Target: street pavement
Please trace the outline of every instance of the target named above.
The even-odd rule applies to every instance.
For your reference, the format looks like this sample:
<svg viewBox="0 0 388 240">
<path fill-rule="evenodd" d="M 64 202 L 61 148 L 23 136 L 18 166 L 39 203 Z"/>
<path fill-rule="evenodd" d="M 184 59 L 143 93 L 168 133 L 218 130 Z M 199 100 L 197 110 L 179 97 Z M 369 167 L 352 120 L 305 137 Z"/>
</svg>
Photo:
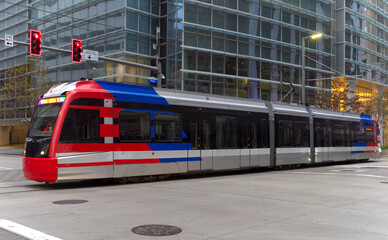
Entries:
<svg viewBox="0 0 388 240">
<path fill-rule="evenodd" d="M 63 240 L 148 239 L 197 239 L 210 240 L 249 239 L 358 239 L 367 240 L 388 239 L 388 156 L 364 163 L 349 162 L 345 164 L 337 164 L 280 171 L 254 170 L 223 173 L 199 174 L 188 176 L 174 176 L 171 180 L 129 184 L 103 183 L 99 181 L 72 182 L 55 184 L 45 184 L 25 180 L 22 176 L 21 156 L 0 154 L 0 222 L 10 221 Z M 131 230 L 136 227 L 151 224 L 171 225 L 180 228 L 181 232 L 172 236 L 151 237 L 136 234 Z M 74 204 L 56 204 L 60 201 Z"/>
<path fill-rule="evenodd" d="M 23 154 L 24 148 L 24 144 L 16 144 L 8 146 L 0 147 L 0 154 L 13 155 L 17 155 L 22 156 Z"/>
</svg>

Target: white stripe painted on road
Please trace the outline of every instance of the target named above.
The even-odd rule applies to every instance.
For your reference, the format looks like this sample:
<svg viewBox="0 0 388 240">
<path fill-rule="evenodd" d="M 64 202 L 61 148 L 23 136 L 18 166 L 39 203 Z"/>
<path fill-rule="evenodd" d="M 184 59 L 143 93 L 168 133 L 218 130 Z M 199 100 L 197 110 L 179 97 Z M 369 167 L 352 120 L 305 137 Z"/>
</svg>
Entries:
<svg viewBox="0 0 388 240">
<path fill-rule="evenodd" d="M 46 234 L 30 228 L 24 226 L 5 219 L 0 219 L 0 228 L 4 229 L 10 232 L 14 233 L 18 235 L 26 238 L 30 240 L 61 240 L 61 239 Z"/>
<path fill-rule="evenodd" d="M 337 173 L 330 173 L 324 172 L 326 173 L 320 172 L 291 172 L 294 174 L 304 174 L 321 175 L 330 175 L 347 176 L 355 176 L 368 177 L 375 178 L 388 179 L 388 177 L 387 176 L 383 176 L 367 174 L 355 174 Z"/>
<path fill-rule="evenodd" d="M 13 170 L 13 168 L 4 167 L 0 167 L 0 170 Z"/>
</svg>

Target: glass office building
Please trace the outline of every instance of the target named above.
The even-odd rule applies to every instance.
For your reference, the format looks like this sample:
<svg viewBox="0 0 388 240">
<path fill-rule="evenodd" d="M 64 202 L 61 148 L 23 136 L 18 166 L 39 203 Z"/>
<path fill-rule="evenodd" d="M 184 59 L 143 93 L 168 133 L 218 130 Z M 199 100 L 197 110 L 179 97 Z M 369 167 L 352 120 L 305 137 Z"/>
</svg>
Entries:
<svg viewBox="0 0 388 240">
<path fill-rule="evenodd" d="M 274 1 L 256 0 L 209 0 L 197 1 L 186 0 L 177 2 L 171 7 L 177 11 L 171 11 L 168 16 L 168 36 L 174 36 L 183 42 L 167 44 L 167 76 L 167 86 L 173 88 L 189 91 L 200 92 L 246 98 L 256 98 L 268 100 L 300 103 L 301 55 L 301 46 L 304 38 L 318 32 L 323 33 L 323 38 L 316 40 L 306 39 L 306 75 L 308 79 L 314 79 L 308 85 L 321 87 L 330 85 L 330 81 L 315 81 L 315 79 L 330 78 L 332 73 L 331 66 L 334 55 L 332 45 L 333 2 L 318 0 L 307 1 L 293 0 Z M 314 88 L 308 88 L 309 103 L 314 104 Z M 295 92 L 283 99 L 290 89 L 290 81 L 295 88 Z"/>
<path fill-rule="evenodd" d="M 75 0 L 33 0 L 32 5 L 30 27 L 42 31 L 43 45 L 71 50 L 71 38 L 81 39 L 83 49 L 98 51 L 99 55 L 148 65 L 155 64 L 155 52 L 151 46 L 155 41 L 155 34 L 156 28 L 159 24 L 159 1 L 133 0 L 129 1 L 121 0 L 91 0 L 87 1 Z M 60 82 L 80 79 L 81 77 L 136 84 L 146 84 L 151 71 L 103 61 L 95 62 L 85 61 L 81 64 L 72 64 L 69 54 L 50 51 L 44 51 L 44 60 L 49 72 L 49 77 Z"/>
<path fill-rule="evenodd" d="M 367 101 L 376 96 L 388 98 L 388 1 L 384 0 L 347 0 L 345 1 L 337 1 L 337 22 L 339 26 L 336 37 L 337 59 L 336 69 L 347 75 L 357 75 L 357 81 L 348 81 L 356 94 L 360 96 L 362 101 Z M 386 127 L 382 130 L 384 141 L 386 144 L 388 140 L 387 122 L 385 118 L 385 123 L 379 123 Z"/>
<path fill-rule="evenodd" d="M 15 41 L 21 41 L 25 42 L 28 36 L 28 20 L 29 20 L 27 4 L 28 4 L 28 0 L 17 1 L 15 0 L 0 1 L 0 37 L 4 38 L 5 34 L 13 35 Z M 1 70 L 7 69 L 7 68 L 19 65 L 25 62 L 26 55 L 27 51 L 27 47 L 18 45 L 13 47 L 5 47 L 5 45 L 2 41 L 0 45 L 0 79 L 5 78 L 1 74 Z"/>
<path fill-rule="evenodd" d="M 337 45 L 337 70 L 348 75 L 357 76 L 358 80 L 354 87 L 356 92 L 365 100 L 372 97 L 376 91 L 379 96 L 384 93 L 384 88 L 388 88 L 388 2 L 383 0 L 347 0 L 345 1 L 337 1 L 337 7 L 339 10 L 337 14 L 337 22 L 341 23 L 338 28 L 336 39 Z M 388 94 L 387 90 L 385 90 L 386 94 Z"/>
<path fill-rule="evenodd" d="M 155 56 L 158 52 L 152 47 L 156 40 L 156 27 L 160 26 L 161 32 L 159 53 L 161 58 L 163 74 L 167 77 L 162 86 L 169 88 L 219 95 L 300 103 L 301 56 L 301 43 L 306 36 L 319 32 L 324 34 L 322 38 L 317 40 L 306 39 L 306 76 L 310 79 L 330 78 L 333 59 L 333 1 L 323 0 L 302 1 L 298 0 L 269 1 L 247 0 L 209 0 L 197 1 L 185 0 L 181 1 L 119 0 L 91 0 L 87 1 L 73 0 L 58 1 L 52 0 L 31 0 L 29 27 L 42 31 L 43 43 L 46 46 L 70 49 L 71 37 L 82 40 L 83 48 L 98 51 L 100 55 L 126 60 L 148 65 L 155 65 Z M 78 79 L 82 77 L 104 79 L 110 81 L 148 85 L 147 78 L 156 74 L 148 70 L 107 62 L 87 62 L 72 65 L 69 54 L 44 51 L 43 60 L 49 72 L 49 77 L 59 82 Z M 309 81 L 308 86 L 326 87 L 330 86 L 330 81 Z M 314 89 L 308 87 L 309 103 L 314 104 Z M 282 99 L 290 89 L 290 81 L 296 90 L 286 98 Z"/>
</svg>

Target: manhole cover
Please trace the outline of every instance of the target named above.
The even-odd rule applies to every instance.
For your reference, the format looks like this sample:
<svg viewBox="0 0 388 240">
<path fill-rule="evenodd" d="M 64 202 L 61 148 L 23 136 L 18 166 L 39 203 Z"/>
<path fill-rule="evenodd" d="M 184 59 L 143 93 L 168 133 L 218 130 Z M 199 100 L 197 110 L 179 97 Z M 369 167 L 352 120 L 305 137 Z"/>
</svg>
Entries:
<svg viewBox="0 0 388 240">
<path fill-rule="evenodd" d="M 379 182 L 383 184 L 388 184 L 388 182 Z"/>
<path fill-rule="evenodd" d="M 72 199 L 70 200 L 66 200 L 54 201 L 53 204 L 58 204 L 62 205 L 71 204 L 80 204 L 88 202 L 87 200 L 76 199 Z"/>
<path fill-rule="evenodd" d="M 349 169 L 342 169 L 339 171 L 346 172 L 354 172 L 357 170 Z"/>
<path fill-rule="evenodd" d="M 150 236 L 167 236 L 174 235 L 178 234 L 182 232 L 182 229 L 179 228 L 174 226 L 166 225 L 141 225 L 143 226 L 139 226 L 132 229 L 132 232 L 139 235 Z"/>
</svg>

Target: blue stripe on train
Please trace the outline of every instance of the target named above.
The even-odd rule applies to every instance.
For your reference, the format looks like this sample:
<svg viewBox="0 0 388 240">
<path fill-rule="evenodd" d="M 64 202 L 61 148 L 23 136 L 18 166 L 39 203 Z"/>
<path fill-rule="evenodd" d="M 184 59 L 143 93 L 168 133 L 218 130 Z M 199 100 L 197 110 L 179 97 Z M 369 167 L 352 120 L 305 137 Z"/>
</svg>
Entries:
<svg viewBox="0 0 388 240">
<path fill-rule="evenodd" d="M 165 105 L 169 105 L 165 98 L 159 96 L 157 92 L 151 87 L 135 85 L 108 82 L 99 80 L 95 80 L 102 88 L 108 91 L 112 94 L 116 101 L 126 101 L 142 103 L 155 104 Z"/>
<path fill-rule="evenodd" d="M 355 143 L 354 146 L 357 147 L 366 147 L 367 145 L 367 143 Z"/>
<path fill-rule="evenodd" d="M 364 153 L 364 151 L 351 151 L 351 155 L 352 154 Z"/>
<path fill-rule="evenodd" d="M 364 123 L 374 123 L 374 121 L 372 115 L 360 114 L 361 122 Z"/>
<path fill-rule="evenodd" d="M 162 158 L 158 159 L 163 163 L 174 162 L 178 162 L 195 161 L 201 161 L 201 158 L 199 157 L 192 157 L 188 158 Z"/>
<path fill-rule="evenodd" d="M 178 150 L 192 150 L 191 145 L 190 143 L 148 143 L 148 144 L 152 151 L 161 151 Z"/>
</svg>

